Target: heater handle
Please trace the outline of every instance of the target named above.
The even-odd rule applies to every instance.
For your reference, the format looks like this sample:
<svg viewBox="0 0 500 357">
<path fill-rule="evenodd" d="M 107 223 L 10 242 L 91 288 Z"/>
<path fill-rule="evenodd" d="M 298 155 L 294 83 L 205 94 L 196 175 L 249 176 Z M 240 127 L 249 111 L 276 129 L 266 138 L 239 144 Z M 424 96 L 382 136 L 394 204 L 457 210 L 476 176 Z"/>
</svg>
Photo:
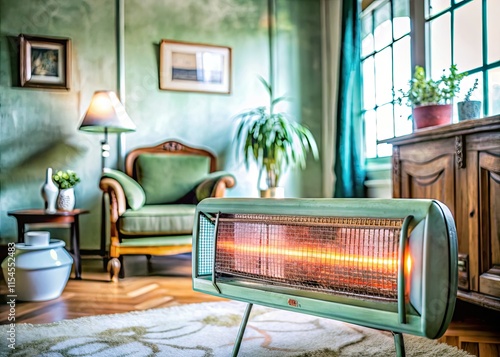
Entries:
<svg viewBox="0 0 500 357">
<path fill-rule="evenodd" d="M 216 268 L 215 270 L 216 258 L 218 229 L 220 213 L 219 211 L 216 216 L 215 226 L 214 231 L 214 236 L 213 243 L 214 241 L 212 256 L 213 265 L 212 268 L 212 284 L 219 294 L 221 294 L 221 292 L 217 284 L 216 279 Z"/>
<path fill-rule="evenodd" d="M 411 221 L 413 218 L 412 214 L 405 217 L 405 218 L 402 224 L 400 234 L 399 250 L 398 273 L 397 283 L 398 289 L 397 295 L 398 301 L 398 311 L 399 323 L 403 324 L 407 324 L 406 317 L 406 302 L 405 293 L 406 289 L 405 282 L 405 256 L 408 237 L 409 226 Z"/>
</svg>

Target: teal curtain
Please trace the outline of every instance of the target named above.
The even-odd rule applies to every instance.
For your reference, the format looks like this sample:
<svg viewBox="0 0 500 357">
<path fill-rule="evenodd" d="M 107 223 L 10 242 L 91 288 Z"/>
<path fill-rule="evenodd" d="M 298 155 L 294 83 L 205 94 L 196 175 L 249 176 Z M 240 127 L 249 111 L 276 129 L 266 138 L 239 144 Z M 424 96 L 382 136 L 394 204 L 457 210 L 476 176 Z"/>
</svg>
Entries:
<svg viewBox="0 0 500 357">
<path fill-rule="evenodd" d="M 336 177 L 334 197 L 364 197 L 364 183 L 365 177 L 363 144 L 364 142 L 361 112 L 361 78 L 360 73 L 361 69 L 360 56 L 360 21 L 361 1 L 344 0 L 342 8 L 342 32 L 340 66 L 338 88 L 338 99 L 336 133 L 336 144 L 334 172 Z"/>
</svg>

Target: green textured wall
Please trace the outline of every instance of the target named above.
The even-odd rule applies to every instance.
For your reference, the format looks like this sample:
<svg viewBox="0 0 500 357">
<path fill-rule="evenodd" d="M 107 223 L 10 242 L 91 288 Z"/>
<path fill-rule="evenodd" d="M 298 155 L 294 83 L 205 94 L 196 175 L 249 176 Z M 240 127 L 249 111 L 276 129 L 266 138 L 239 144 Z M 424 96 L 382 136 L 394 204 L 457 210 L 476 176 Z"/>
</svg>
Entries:
<svg viewBox="0 0 500 357">
<path fill-rule="evenodd" d="M 100 173 L 99 160 L 100 155 L 99 140 L 96 136 L 77 131 L 80 118 L 89 102 L 94 90 L 103 88 L 116 89 L 115 1 L 90 0 L 74 1 L 62 1 L 58 0 L 36 1 L 0 0 L 0 235 L 2 242 L 15 239 L 17 234 L 15 219 L 6 215 L 9 210 L 44 207 L 40 192 L 47 167 L 72 169 L 78 172 L 82 178 L 82 183 L 76 186 L 76 199 L 78 207 L 90 209 L 92 214 L 81 216 L 82 248 L 96 248 L 99 234 L 99 199 L 98 178 Z M 71 38 L 73 47 L 72 56 L 72 81 L 70 91 L 61 91 L 21 88 L 17 87 L 18 81 L 18 49 L 11 37 L 17 37 L 20 33 Z M 62 238 L 68 235 L 64 229 L 54 234 Z"/>
<path fill-rule="evenodd" d="M 81 245 L 83 249 L 98 249 L 100 226 L 100 192 L 98 188 L 100 169 L 100 135 L 78 132 L 77 127 L 94 91 L 102 89 L 117 90 L 116 0 L 91 0 L 69 1 L 55 0 L 0 0 L 0 238 L 2 242 L 16 239 L 15 219 L 7 216 L 7 211 L 26 208 L 42 208 L 43 202 L 40 193 L 46 167 L 74 169 L 82 176 L 82 183 L 76 186 L 77 207 L 89 209 L 91 213 L 81 217 Z M 219 158 L 219 168 L 236 173 L 238 186 L 228 192 L 229 196 L 257 196 L 257 170 L 252 166 L 249 172 L 235 160 L 231 144 L 235 123 L 231 117 L 243 109 L 266 104 L 266 95 L 255 75 L 269 76 L 269 51 L 266 22 L 267 0 L 219 0 L 195 1 L 125 0 L 125 102 L 128 113 L 137 126 L 137 132 L 124 134 L 126 152 L 131 148 L 155 144 L 170 138 L 211 149 Z M 291 94 L 294 100 L 286 109 L 311 128 L 320 146 L 321 120 L 321 55 L 319 1 L 303 0 L 277 0 L 278 22 L 278 90 Z M 158 90 L 159 42 L 168 39 L 232 47 L 232 93 L 228 95 L 178 92 Z M 17 50 L 11 38 L 21 33 L 72 38 L 72 82 L 70 91 L 17 88 Z M 319 197 L 321 193 L 321 168 L 319 162 L 310 161 L 306 171 L 294 170 L 286 176 L 287 196 Z M 107 166 L 116 167 L 117 137 L 111 134 L 112 155 Z M 63 238 L 65 233 L 56 229 L 57 238 Z"/>
<path fill-rule="evenodd" d="M 288 0 L 277 0 L 277 31 L 275 67 L 278 94 L 282 93 L 291 97 L 291 101 L 282 108 L 311 130 L 321 151 L 322 107 L 322 75 L 321 52 L 320 7 L 320 1 Z M 306 169 L 295 168 L 291 169 L 286 177 L 286 192 L 292 196 L 299 197 L 322 197 L 321 186 L 322 168 L 319 161 L 315 161 L 309 154 Z"/>
</svg>

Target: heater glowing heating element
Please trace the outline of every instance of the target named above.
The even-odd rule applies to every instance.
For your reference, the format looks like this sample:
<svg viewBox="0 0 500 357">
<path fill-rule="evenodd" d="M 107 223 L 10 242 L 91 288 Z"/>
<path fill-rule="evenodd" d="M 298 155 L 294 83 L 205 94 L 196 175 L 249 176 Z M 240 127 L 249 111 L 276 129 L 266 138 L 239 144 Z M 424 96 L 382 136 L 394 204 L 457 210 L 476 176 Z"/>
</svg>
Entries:
<svg viewBox="0 0 500 357">
<path fill-rule="evenodd" d="M 225 199 L 206 199 L 198 205 L 193 237 L 193 288 L 198 291 L 249 302 L 232 354 L 237 355 L 251 308 L 253 303 L 326 317 L 394 332 L 397 355 L 404 356 L 403 332 L 437 339 L 445 332 L 453 313 L 457 289 L 457 246 L 455 225 L 450 212 L 442 203 L 432 200 L 316 199 Z"/>
</svg>

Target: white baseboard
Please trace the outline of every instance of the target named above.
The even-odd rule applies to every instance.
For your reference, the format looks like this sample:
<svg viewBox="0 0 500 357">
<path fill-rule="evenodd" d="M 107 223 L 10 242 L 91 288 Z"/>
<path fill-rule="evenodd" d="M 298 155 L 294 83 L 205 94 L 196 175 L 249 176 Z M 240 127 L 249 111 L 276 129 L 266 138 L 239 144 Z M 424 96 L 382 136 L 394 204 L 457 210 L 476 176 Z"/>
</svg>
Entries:
<svg viewBox="0 0 500 357">
<path fill-rule="evenodd" d="M 364 184 L 366 188 L 368 198 L 392 198 L 392 180 L 388 179 L 375 179 L 371 180 L 366 180 Z"/>
</svg>

